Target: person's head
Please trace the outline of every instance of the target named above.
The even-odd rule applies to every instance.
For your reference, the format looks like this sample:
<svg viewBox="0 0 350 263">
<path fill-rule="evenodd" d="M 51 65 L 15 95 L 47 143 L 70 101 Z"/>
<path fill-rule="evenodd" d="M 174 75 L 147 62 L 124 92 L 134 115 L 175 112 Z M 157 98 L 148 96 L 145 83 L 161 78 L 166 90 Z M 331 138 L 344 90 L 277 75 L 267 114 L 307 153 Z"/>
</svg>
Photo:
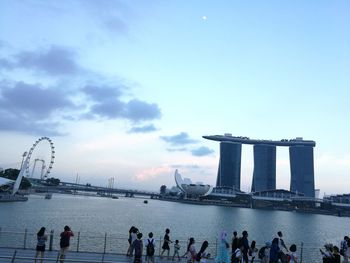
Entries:
<svg viewBox="0 0 350 263">
<path fill-rule="evenodd" d="M 256 241 L 254 239 L 251 243 L 251 248 L 254 249 L 256 245 Z"/>
<path fill-rule="evenodd" d="M 274 238 L 272 242 L 272 244 L 278 245 L 279 241 L 279 239 L 278 238 Z"/>
<path fill-rule="evenodd" d="M 70 227 L 66 225 L 64 228 L 64 231 L 70 231 Z"/>
<path fill-rule="evenodd" d="M 132 234 L 133 232 L 134 234 L 138 233 L 138 230 L 135 226 L 132 230 Z"/>
<path fill-rule="evenodd" d="M 344 236 L 344 240 L 347 241 L 349 240 L 349 237 L 348 236 Z"/>
<path fill-rule="evenodd" d="M 221 240 L 225 240 L 227 237 L 227 232 L 226 231 L 222 231 L 221 235 L 220 236 Z"/>
<path fill-rule="evenodd" d="M 189 241 L 187 248 L 187 251 L 189 251 L 191 245 L 195 243 L 195 241 L 193 237 L 191 237 L 190 236 Z"/>
<path fill-rule="evenodd" d="M 149 238 L 153 238 L 153 233 L 151 231 L 148 235 Z"/>
<path fill-rule="evenodd" d="M 339 249 L 337 246 L 333 246 L 333 253 L 338 254 L 340 250 Z"/>
<path fill-rule="evenodd" d="M 135 227 L 136 226 L 131 226 L 130 230 L 129 228 L 129 233 L 132 233 Z"/>
<path fill-rule="evenodd" d="M 179 242 L 179 240 L 175 240 L 175 243 L 178 244 Z"/>
<path fill-rule="evenodd" d="M 248 235 L 248 233 L 245 229 L 242 233 L 243 238 L 244 237 L 247 237 Z"/>
<path fill-rule="evenodd" d="M 45 232 L 46 228 L 44 227 L 40 227 L 42 228 L 38 231 L 37 236 L 43 236 Z"/>
<path fill-rule="evenodd" d="M 292 244 L 289 249 L 291 252 L 296 252 L 297 248 L 295 244 Z"/>
<path fill-rule="evenodd" d="M 167 235 L 168 234 L 170 233 L 170 229 L 167 228 L 165 231 Z"/>
<path fill-rule="evenodd" d="M 279 232 L 277 233 L 280 238 L 283 236 L 282 232 L 281 231 L 277 231 Z"/>
<path fill-rule="evenodd" d="M 237 231 L 234 231 L 233 234 L 234 237 L 237 237 Z"/>
<path fill-rule="evenodd" d="M 143 234 L 139 232 L 137 235 L 137 239 L 141 239 L 143 235 Z"/>
</svg>

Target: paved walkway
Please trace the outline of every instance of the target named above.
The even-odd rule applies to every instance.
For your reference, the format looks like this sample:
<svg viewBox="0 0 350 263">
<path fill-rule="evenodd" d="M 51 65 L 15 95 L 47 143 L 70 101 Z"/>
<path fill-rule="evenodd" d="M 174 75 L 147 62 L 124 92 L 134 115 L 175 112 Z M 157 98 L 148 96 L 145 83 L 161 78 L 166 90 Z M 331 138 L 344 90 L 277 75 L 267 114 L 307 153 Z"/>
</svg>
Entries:
<svg viewBox="0 0 350 263">
<path fill-rule="evenodd" d="M 83 263 L 114 263 L 118 262 L 125 263 L 132 263 L 134 258 L 126 257 L 125 255 L 109 254 L 94 253 L 86 252 L 77 252 L 69 251 L 66 257 L 65 263 Z M 9 263 L 13 262 L 18 263 L 26 263 L 28 262 L 33 263 L 36 251 L 31 249 L 25 249 L 4 248 L 0 248 L 0 263 Z M 58 251 L 45 251 L 45 257 L 44 262 L 60 262 L 57 260 L 58 256 Z M 156 255 L 155 260 L 156 263 L 164 263 L 179 262 L 175 261 L 167 260 L 165 257 L 162 259 Z M 213 263 L 214 259 L 210 259 L 206 262 Z M 181 261 L 183 263 L 187 262 L 184 257 Z M 14 261 L 12 261 L 15 251 L 16 253 Z"/>
</svg>

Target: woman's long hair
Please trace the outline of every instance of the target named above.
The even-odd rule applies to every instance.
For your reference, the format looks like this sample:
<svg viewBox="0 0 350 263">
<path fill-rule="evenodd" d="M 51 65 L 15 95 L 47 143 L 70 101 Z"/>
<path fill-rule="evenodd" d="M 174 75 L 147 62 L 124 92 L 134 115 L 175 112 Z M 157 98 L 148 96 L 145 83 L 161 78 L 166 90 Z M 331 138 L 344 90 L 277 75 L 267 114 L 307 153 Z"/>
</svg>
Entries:
<svg viewBox="0 0 350 263">
<path fill-rule="evenodd" d="M 198 253 L 202 254 L 206 249 L 207 248 L 209 244 L 208 241 L 204 241 L 202 244 L 200 251 Z"/>
<path fill-rule="evenodd" d="M 39 237 L 43 236 L 45 232 L 46 228 L 44 227 L 43 227 L 38 231 L 37 236 Z"/>
<path fill-rule="evenodd" d="M 190 247 L 195 241 L 193 237 L 192 237 L 189 239 L 189 243 L 187 247 L 187 251 L 189 251 Z"/>
</svg>

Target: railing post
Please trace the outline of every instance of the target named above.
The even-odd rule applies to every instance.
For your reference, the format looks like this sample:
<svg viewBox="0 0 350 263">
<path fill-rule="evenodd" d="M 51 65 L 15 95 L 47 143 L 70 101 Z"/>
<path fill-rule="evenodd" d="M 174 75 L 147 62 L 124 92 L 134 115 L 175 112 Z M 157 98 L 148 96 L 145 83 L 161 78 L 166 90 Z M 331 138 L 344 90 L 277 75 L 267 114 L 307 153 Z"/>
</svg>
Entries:
<svg viewBox="0 0 350 263">
<path fill-rule="evenodd" d="M 77 243 L 77 250 L 75 251 L 79 252 L 79 248 L 80 238 L 80 231 L 78 232 Z"/>
<path fill-rule="evenodd" d="M 52 251 L 53 244 L 53 240 L 54 230 L 51 230 L 50 232 L 49 247 L 49 251 Z"/>
<path fill-rule="evenodd" d="M 104 255 L 106 252 L 106 247 L 107 237 L 107 233 L 105 233 L 104 246 Z"/>
<path fill-rule="evenodd" d="M 26 249 L 27 235 L 27 229 L 25 229 L 24 236 L 24 241 L 23 248 Z"/>
<path fill-rule="evenodd" d="M 161 235 L 159 241 L 159 256 L 161 255 L 161 251 L 162 243 L 161 245 L 162 239 Z"/>
<path fill-rule="evenodd" d="M 15 251 L 12 258 L 11 263 L 14 263 L 15 261 L 17 250 L 15 250 Z"/>
<path fill-rule="evenodd" d="M 303 242 L 301 242 L 301 246 L 300 259 L 300 263 L 304 262 L 303 261 Z"/>
</svg>

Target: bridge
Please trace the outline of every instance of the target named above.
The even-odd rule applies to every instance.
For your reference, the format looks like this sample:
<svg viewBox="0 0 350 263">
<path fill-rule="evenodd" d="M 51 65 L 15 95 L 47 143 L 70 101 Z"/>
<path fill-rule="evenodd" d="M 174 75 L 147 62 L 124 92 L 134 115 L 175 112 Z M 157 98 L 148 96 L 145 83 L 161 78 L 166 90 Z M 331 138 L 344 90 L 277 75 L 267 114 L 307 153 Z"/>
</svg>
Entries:
<svg viewBox="0 0 350 263">
<path fill-rule="evenodd" d="M 133 197 L 138 196 L 142 197 L 146 196 L 152 199 L 159 198 L 160 194 L 157 192 L 147 191 L 143 190 L 129 189 L 115 188 L 107 187 L 95 186 L 88 184 L 82 184 L 66 182 L 60 182 L 59 185 L 49 185 L 45 180 L 30 178 L 30 180 L 32 183 L 32 188 L 37 191 L 48 192 L 55 192 L 74 193 L 78 191 L 87 192 L 94 192 L 97 194 L 105 195 L 109 195 L 118 194 L 123 195 L 126 197 Z"/>
</svg>

